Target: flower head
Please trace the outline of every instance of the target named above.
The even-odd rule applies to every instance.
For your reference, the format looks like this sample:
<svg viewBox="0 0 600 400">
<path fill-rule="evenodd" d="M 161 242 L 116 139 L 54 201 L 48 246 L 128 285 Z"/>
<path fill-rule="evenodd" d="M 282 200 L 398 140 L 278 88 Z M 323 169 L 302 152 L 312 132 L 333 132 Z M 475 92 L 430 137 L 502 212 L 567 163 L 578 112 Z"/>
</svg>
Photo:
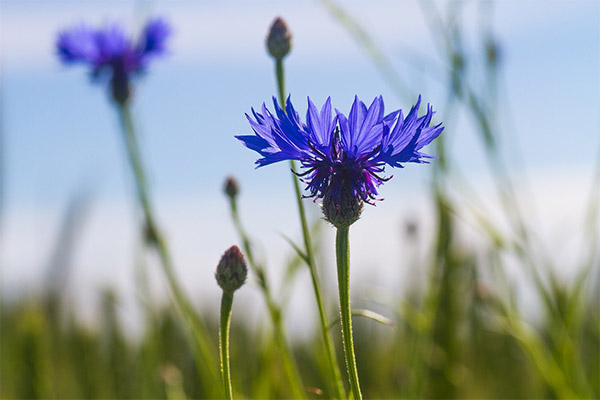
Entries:
<svg viewBox="0 0 600 400">
<path fill-rule="evenodd" d="M 336 109 L 334 115 L 329 97 L 319 112 L 309 97 L 305 124 L 301 120 L 288 97 L 285 113 L 274 98 L 275 114 L 271 113 L 264 104 L 260 113 L 252 110 L 253 117 L 246 115 L 255 134 L 236 137 L 248 147 L 263 156 L 256 161 L 258 167 L 289 159 L 299 160 L 304 170 L 299 174 L 307 185 L 306 189 L 314 199 L 323 198 L 323 210 L 327 219 L 335 225 L 349 225 L 358 219 L 364 202 L 371 204 L 378 199 L 377 187 L 390 179 L 383 176 L 386 164 L 393 167 L 402 167 L 405 162 L 426 163 L 431 156 L 419 151 L 442 132 L 441 124 L 430 126 L 433 111 L 431 106 L 427 106 L 426 114 L 418 118 L 421 96 L 405 117 L 401 109 L 385 115 L 382 96 L 375 98 L 369 108 L 356 96 L 348 116 Z"/>
<path fill-rule="evenodd" d="M 134 41 L 126 35 L 121 26 L 115 23 L 107 25 L 100 29 L 94 29 L 82 24 L 60 32 L 57 41 L 57 52 L 61 61 L 66 64 L 82 63 L 90 67 L 93 80 L 98 81 L 110 81 L 113 98 L 119 103 L 124 103 L 129 99 L 131 90 L 130 85 L 131 78 L 144 72 L 152 59 L 164 53 L 166 49 L 166 41 L 170 33 L 170 27 L 164 20 L 156 18 L 150 21 L 144 27 L 138 40 Z"/>
</svg>

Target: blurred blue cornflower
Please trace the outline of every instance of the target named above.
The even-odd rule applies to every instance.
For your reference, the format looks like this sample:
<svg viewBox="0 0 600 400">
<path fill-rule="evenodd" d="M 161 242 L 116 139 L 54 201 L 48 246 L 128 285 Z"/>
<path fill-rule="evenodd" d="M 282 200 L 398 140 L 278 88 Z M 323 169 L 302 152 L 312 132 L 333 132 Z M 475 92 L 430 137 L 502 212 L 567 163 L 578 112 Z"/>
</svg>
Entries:
<svg viewBox="0 0 600 400">
<path fill-rule="evenodd" d="M 302 122 L 288 97 L 286 112 L 280 107 L 274 97 L 275 116 L 263 105 L 261 114 L 252 109 L 254 119 L 246 115 L 256 135 L 235 136 L 249 148 L 263 156 L 256 161 L 259 167 L 284 160 L 299 160 L 305 171 L 298 173 L 306 184 L 311 197 L 324 199 L 324 211 L 327 218 L 336 225 L 335 218 L 352 208 L 358 219 L 363 202 L 372 204 L 378 197 L 377 187 L 390 179 L 382 176 L 386 164 L 397 168 L 408 162 L 427 163 L 427 159 L 434 157 L 418 151 L 442 133 L 441 123 L 430 127 L 433 110 L 429 104 L 425 115 L 418 117 L 421 96 L 406 116 L 399 110 L 385 115 L 382 96 L 374 99 L 369 108 L 356 96 L 348 117 L 336 109 L 333 116 L 330 97 L 319 111 L 309 97 L 306 123 Z M 348 219 L 342 214 L 342 223 Z"/>
<path fill-rule="evenodd" d="M 128 36 L 118 23 L 107 24 L 102 29 L 95 29 L 83 24 L 61 31 L 58 36 L 57 45 L 57 53 L 62 62 L 66 64 L 82 63 L 88 65 L 91 69 L 92 80 L 101 82 L 110 81 L 112 96 L 117 103 L 123 104 L 129 99 L 131 92 L 130 82 L 131 78 L 145 71 L 151 59 L 164 53 L 166 49 L 166 41 L 171 31 L 169 26 L 163 19 L 158 18 L 148 21 L 136 42 Z"/>
</svg>

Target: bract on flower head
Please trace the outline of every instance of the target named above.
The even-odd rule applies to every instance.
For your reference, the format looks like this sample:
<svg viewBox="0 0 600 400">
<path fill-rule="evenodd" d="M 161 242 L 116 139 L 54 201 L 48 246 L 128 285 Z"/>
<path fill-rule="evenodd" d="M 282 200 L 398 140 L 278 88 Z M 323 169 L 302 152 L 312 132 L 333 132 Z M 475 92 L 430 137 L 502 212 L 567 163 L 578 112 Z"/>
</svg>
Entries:
<svg viewBox="0 0 600 400">
<path fill-rule="evenodd" d="M 324 198 L 324 210 L 329 220 L 327 208 L 337 205 L 339 209 L 329 209 L 330 215 L 343 215 L 340 225 L 350 220 L 347 211 L 353 209 L 357 220 L 364 202 L 371 204 L 378 197 L 377 187 L 390 179 L 383 176 L 386 164 L 393 167 L 402 167 L 405 162 L 426 163 L 431 156 L 419 151 L 443 131 L 441 124 L 430 126 L 433 111 L 431 106 L 427 106 L 426 114 L 418 118 L 421 96 L 405 118 L 401 109 L 385 115 L 383 98 L 379 96 L 368 107 L 356 96 L 348 116 L 336 109 L 333 114 L 330 97 L 319 111 L 309 97 L 306 124 L 302 122 L 289 97 L 285 113 L 274 98 L 274 115 L 263 105 L 260 113 L 252 109 L 252 116 L 246 115 L 255 134 L 235 136 L 248 147 L 263 156 L 256 161 L 258 167 L 285 160 L 299 160 L 304 171 L 297 173 L 307 185 L 306 189 L 314 199 Z"/>
<path fill-rule="evenodd" d="M 119 103 L 125 103 L 130 97 L 130 82 L 132 77 L 145 71 L 150 61 L 155 57 L 164 53 L 166 49 L 166 41 L 170 33 L 170 26 L 163 20 L 159 18 L 150 21 L 146 24 L 138 40 L 134 41 L 127 35 L 119 24 L 114 23 L 105 25 L 102 29 L 95 29 L 83 24 L 64 30 L 59 33 L 56 46 L 58 55 L 61 61 L 66 64 L 80 63 L 89 66 L 94 81 L 110 81 L 113 98 Z"/>
</svg>

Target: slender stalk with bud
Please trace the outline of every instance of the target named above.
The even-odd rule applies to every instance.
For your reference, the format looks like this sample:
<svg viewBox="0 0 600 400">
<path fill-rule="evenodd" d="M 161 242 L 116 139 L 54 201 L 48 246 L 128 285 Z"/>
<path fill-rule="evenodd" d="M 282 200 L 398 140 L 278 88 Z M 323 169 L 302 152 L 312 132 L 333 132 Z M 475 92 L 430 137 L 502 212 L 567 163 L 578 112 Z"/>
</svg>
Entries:
<svg viewBox="0 0 600 400">
<path fill-rule="evenodd" d="M 330 373 L 336 398 L 344 399 L 346 395 L 330 332 L 328 328 L 328 320 L 324 305 L 321 286 L 316 267 L 315 258 L 304 206 L 298 177 L 296 175 L 297 168 L 294 160 L 290 160 L 290 168 L 292 172 L 293 185 L 301 223 L 303 235 L 306 260 L 309 268 L 314 291 L 319 313 L 320 326 L 327 357 Z M 275 61 L 275 72 L 278 90 L 278 96 L 279 102 L 285 111 L 285 73 L 283 60 L 291 50 L 291 33 L 286 23 L 281 17 L 277 17 L 273 22 L 268 34 L 266 43 L 268 51 Z"/>
<path fill-rule="evenodd" d="M 231 400 L 233 396 L 231 377 L 229 349 L 229 334 L 234 292 L 240 288 L 245 282 L 247 275 L 247 266 L 240 249 L 234 245 L 227 250 L 223 255 L 217 267 L 215 275 L 217 282 L 223 291 L 221 303 L 220 320 L 219 339 L 222 382 L 226 400 Z"/>
<path fill-rule="evenodd" d="M 130 110 L 130 106 L 134 92 L 133 82 L 146 71 L 150 62 L 164 54 L 171 29 L 164 19 L 156 18 L 147 23 L 136 41 L 127 36 L 121 26 L 115 23 L 109 24 L 104 28 L 96 29 L 83 24 L 60 32 L 57 41 L 57 54 L 64 64 L 84 64 L 91 69 L 93 81 L 97 83 L 106 84 L 109 90 L 110 98 L 118 110 L 127 157 L 133 173 L 136 192 L 143 217 L 142 225 L 145 243 L 157 252 L 164 272 L 177 305 L 181 311 L 191 332 L 190 338 L 201 374 L 206 382 L 218 380 L 218 372 L 214 366 L 216 355 L 210 344 L 208 330 L 202 318 L 197 314 L 188 298 L 183 291 L 176 277 L 172 260 L 167 243 L 158 226 L 150 195 L 138 139 Z M 212 395 L 219 395 L 218 391 L 213 391 Z"/>
<path fill-rule="evenodd" d="M 228 177 L 225 182 L 224 191 L 229 199 L 232 217 L 234 224 L 243 244 L 243 248 L 246 254 L 250 268 L 256 277 L 259 287 L 263 294 L 274 329 L 274 336 L 276 344 L 280 352 L 284 372 L 289 382 L 292 396 L 297 399 L 302 399 L 306 397 L 301 377 L 299 372 L 291 349 L 288 343 L 286 331 L 281 317 L 282 315 L 280 306 L 276 303 L 269 284 L 264 266 L 255 260 L 250 239 L 246 233 L 239 216 L 237 204 L 237 197 L 239 193 L 239 186 L 236 179 L 232 177 Z"/>
</svg>

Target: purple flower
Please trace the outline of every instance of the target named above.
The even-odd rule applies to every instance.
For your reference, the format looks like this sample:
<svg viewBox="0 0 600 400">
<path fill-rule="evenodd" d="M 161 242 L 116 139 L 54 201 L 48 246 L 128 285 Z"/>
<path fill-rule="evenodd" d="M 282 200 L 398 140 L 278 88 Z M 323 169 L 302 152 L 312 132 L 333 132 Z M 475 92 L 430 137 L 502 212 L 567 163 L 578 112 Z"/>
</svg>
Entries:
<svg viewBox="0 0 600 400">
<path fill-rule="evenodd" d="M 66 64 L 82 63 L 90 67 L 93 80 L 103 82 L 107 80 L 110 81 L 113 97 L 118 103 L 125 103 L 130 95 L 130 82 L 132 77 L 140 74 L 145 71 L 151 59 L 164 53 L 166 49 L 166 41 L 170 33 L 170 26 L 163 20 L 158 18 L 148 22 L 136 43 L 128 36 L 127 36 L 121 26 L 115 23 L 107 25 L 101 29 L 94 29 L 82 24 L 60 32 L 57 41 L 57 53 L 62 62 Z"/>
<path fill-rule="evenodd" d="M 309 97 L 306 123 L 302 122 L 288 97 L 285 113 L 274 98 L 275 116 L 263 104 L 261 114 L 252 109 L 253 118 L 246 115 L 255 135 L 235 136 L 249 148 L 263 156 L 257 160 L 258 167 L 284 160 L 299 160 L 304 170 L 300 173 L 312 198 L 324 198 L 324 209 L 327 218 L 332 221 L 326 209 L 328 202 L 337 207 L 337 215 L 352 207 L 359 215 L 363 202 L 371 204 L 378 197 L 377 187 L 390 179 L 383 176 L 386 164 L 395 167 L 402 167 L 404 162 L 427 163 L 427 159 L 433 157 L 419 151 L 442 132 L 441 124 L 430 126 L 433 110 L 429 104 L 425 115 L 418 117 L 421 100 L 421 96 L 405 118 L 401 110 L 385 115 L 382 97 L 376 97 L 368 108 L 357 96 L 347 117 L 336 108 L 334 116 L 329 97 L 319 112 Z"/>
</svg>

